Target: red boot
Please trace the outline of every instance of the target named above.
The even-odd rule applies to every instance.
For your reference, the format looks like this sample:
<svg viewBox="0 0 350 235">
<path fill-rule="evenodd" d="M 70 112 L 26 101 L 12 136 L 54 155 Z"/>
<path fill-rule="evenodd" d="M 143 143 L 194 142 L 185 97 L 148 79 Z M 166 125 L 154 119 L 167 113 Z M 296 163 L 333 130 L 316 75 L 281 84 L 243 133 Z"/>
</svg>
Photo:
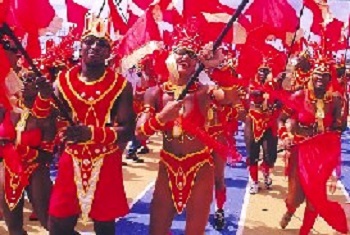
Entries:
<svg viewBox="0 0 350 235">
<path fill-rule="evenodd" d="M 311 230 L 313 227 L 315 221 L 318 215 L 317 212 L 309 210 L 308 208 L 305 208 L 303 223 L 300 229 L 299 235 L 308 235 Z"/>
</svg>

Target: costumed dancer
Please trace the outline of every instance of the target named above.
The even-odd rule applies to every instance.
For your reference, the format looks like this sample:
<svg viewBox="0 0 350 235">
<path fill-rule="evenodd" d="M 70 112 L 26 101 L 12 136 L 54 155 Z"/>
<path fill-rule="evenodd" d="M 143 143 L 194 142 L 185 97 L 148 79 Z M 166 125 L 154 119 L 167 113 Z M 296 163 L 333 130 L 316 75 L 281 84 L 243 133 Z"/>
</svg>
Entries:
<svg viewBox="0 0 350 235">
<path fill-rule="evenodd" d="M 238 129 L 238 118 L 243 108 L 241 103 L 234 101 L 231 103 L 223 105 L 213 99 L 212 103 L 208 111 L 207 124 L 207 129 L 211 136 L 217 140 L 233 149 L 235 153 L 239 154 L 236 147 L 236 142 L 234 136 Z M 227 197 L 225 181 L 225 168 L 227 161 L 224 160 L 226 157 L 228 161 L 241 159 L 240 155 L 232 156 L 219 156 L 220 154 L 213 150 L 212 154 L 214 158 L 215 170 L 215 191 L 216 211 L 214 217 L 214 227 L 218 230 L 222 230 L 225 224 L 224 205 L 226 201 Z M 235 64 L 235 60 L 229 52 L 225 57 L 224 62 L 220 65 L 218 69 L 214 69 L 210 74 L 212 81 L 222 84 L 225 82 L 232 83 L 237 79 L 234 68 Z M 238 89 L 238 83 L 237 85 L 229 87 L 229 89 Z M 235 105 L 231 104 L 235 102 Z"/>
<path fill-rule="evenodd" d="M 258 171 L 258 166 L 260 150 L 261 145 L 263 149 L 263 161 L 261 165 L 261 169 L 263 173 L 265 189 L 270 189 L 272 184 L 272 180 L 270 176 L 270 172 L 274 165 L 277 158 L 277 144 L 278 140 L 277 133 L 277 119 L 281 106 L 278 101 L 269 97 L 268 93 L 264 92 L 264 89 L 269 90 L 273 90 L 280 89 L 281 85 L 280 80 L 282 79 L 273 80 L 272 76 L 271 69 L 267 64 L 266 60 L 258 69 L 258 73 L 250 85 L 249 97 L 250 101 L 250 107 L 245 121 L 244 134 L 248 156 L 247 163 L 251 179 L 250 194 L 255 194 L 259 192 Z"/>
<path fill-rule="evenodd" d="M 4 196 L 0 198 L 6 224 L 10 235 L 27 234 L 23 229 L 23 220 L 24 190 L 27 190 L 30 201 L 32 203 L 33 209 L 41 224 L 46 229 L 48 229 L 48 207 L 52 184 L 50 177 L 49 167 L 52 159 L 53 151 L 53 142 L 55 135 L 55 119 L 50 113 L 50 84 L 45 82 L 45 78 L 39 79 L 35 81 L 27 77 L 24 83 L 24 88 L 17 106 L 13 111 L 7 110 L 0 125 L 0 138 L 3 140 L 2 153 L 4 160 L 4 176 L 2 184 L 4 187 Z M 41 93 L 37 96 L 38 90 Z"/>
<path fill-rule="evenodd" d="M 182 30 L 178 35 L 173 37 L 175 41 L 173 51 L 167 61 L 170 74 L 170 79 L 161 86 L 157 86 L 145 92 L 145 108 L 138 121 L 136 132 L 139 139 L 146 139 L 158 131 L 162 131 L 163 137 L 163 148 L 160 154 L 159 171 L 151 204 L 150 225 L 150 234 L 168 234 L 175 213 L 181 214 L 186 207 L 186 221 L 185 234 L 204 234 L 205 228 L 208 221 L 214 182 L 214 161 L 209 149 L 213 148 L 207 145 L 212 140 L 205 132 L 205 118 L 211 101 L 210 95 L 223 101 L 232 99 L 232 92 L 225 92 L 220 89 L 210 89 L 209 86 L 202 85 L 196 82 L 190 87 L 189 92 L 182 101 L 176 101 L 194 72 L 198 61 L 198 56 L 201 46 L 198 35 L 193 32 Z M 221 50 L 212 55 L 207 47 L 199 58 L 205 63 L 206 67 L 216 67 L 222 60 Z"/>
<path fill-rule="evenodd" d="M 135 112 L 138 117 L 140 116 L 143 110 L 143 106 L 144 95 L 147 89 L 151 87 L 151 83 L 148 74 L 146 74 L 146 70 L 149 70 L 149 68 L 145 68 L 145 66 L 150 66 L 149 62 L 147 61 L 151 59 L 146 57 L 140 60 L 136 68 L 136 73 L 140 80 L 139 81 L 136 85 L 134 96 L 133 106 Z M 139 158 L 137 154 L 137 153 L 144 154 L 149 153 L 149 150 L 146 144 L 146 141 L 141 142 L 134 136 L 131 142 L 131 144 L 128 150 L 126 158 L 134 160 L 135 162 L 142 163 L 144 162 L 144 160 Z M 138 152 L 138 149 L 140 149 L 140 152 Z"/>
<path fill-rule="evenodd" d="M 74 234 L 74 228 L 81 213 L 83 223 L 87 222 L 90 217 L 93 221 L 96 234 L 101 235 L 115 235 L 115 219 L 128 213 L 128 205 L 123 184 L 122 165 L 121 157 L 127 143 L 134 133 L 135 115 L 131 108 L 133 103 L 132 86 L 123 77 L 105 66 L 106 61 L 110 55 L 112 42 L 108 32 L 108 21 L 98 18 L 93 15 L 88 15 L 85 20 L 86 24 L 81 40 L 82 44 L 81 53 L 81 64 L 59 74 L 56 82 L 57 94 L 70 110 L 73 120 L 77 125 L 66 127 L 59 132 L 60 137 L 66 144 L 60 157 L 57 177 L 52 192 L 49 211 L 50 216 L 49 225 L 50 235 Z"/>
<path fill-rule="evenodd" d="M 288 171 L 288 192 L 286 202 L 287 211 L 283 216 L 280 224 L 283 229 L 287 226 L 297 208 L 306 200 L 306 206 L 303 221 L 299 234 L 302 235 L 307 235 L 311 230 L 317 217 L 320 216 L 334 229 L 342 233 L 348 233 L 348 228 L 345 213 L 339 203 L 335 202 L 329 201 L 327 197 L 327 188 L 326 184 L 333 171 L 340 163 L 341 100 L 339 97 L 334 96 L 330 85 L 331 79 L 330 66 L 327 60 L 323 57 L 315 63 L 307 89 L 301 90 L 292 95 L 291 98 L 282 98 L 284 104 L 291 108 L 293 111 L 289 117 L 284 114 L 281 119 L 283 124 L 288 117 L 290 120 L 290 129 L 282 124 L 279 131 L 279 135 L 285 145 L 285 149 L 289 150 Z"/>
</svg>

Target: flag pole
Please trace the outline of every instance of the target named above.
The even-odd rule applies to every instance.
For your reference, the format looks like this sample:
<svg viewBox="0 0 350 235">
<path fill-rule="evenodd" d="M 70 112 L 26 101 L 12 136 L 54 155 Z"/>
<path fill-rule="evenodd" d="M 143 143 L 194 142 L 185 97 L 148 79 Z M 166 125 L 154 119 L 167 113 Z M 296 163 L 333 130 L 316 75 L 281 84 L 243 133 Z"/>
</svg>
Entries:
<svg viewBox="0 0 350 235">
<path fill-rule="evenodd" d="M 6 22 L 2 22 L 2 27 L 0 27 L 0 36 L 3 35 L 7 35 L 14 43 L 17 50 L 22 54 L 34 73 L 35 73 L 36 77 L 40 77 L 44 76 L 42 74 L 37 67 L 28 53 L 24 48 L 22 44 L 14 33 L 13 31 Z M 52 93 L 52 98 L 54 101 L 63 117 L 68 121 L 70 125 L 74 126 L 75 125 L 63 103 L 62 103 L 54 93 Z"/>
</svg>

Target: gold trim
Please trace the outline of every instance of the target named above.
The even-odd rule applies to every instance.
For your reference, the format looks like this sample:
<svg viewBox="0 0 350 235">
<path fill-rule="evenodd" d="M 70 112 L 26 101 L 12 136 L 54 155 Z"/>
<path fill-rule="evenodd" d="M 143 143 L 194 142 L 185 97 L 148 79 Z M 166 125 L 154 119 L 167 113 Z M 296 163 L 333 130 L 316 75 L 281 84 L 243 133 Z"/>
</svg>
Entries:
<svg viewBox="0 0 350 235">
<path fill-rule="evenodd" d="M 83 76 L 81 75 L 81 71 L 78 76 L 78 80 L 88 86 L 94 85 L 104 80 L 105 77 L 107 73 L 107 70 L 105 70 L 102 76 L 97 79 L 98 80 L 92 81 L 86 81 L 82 80 Z"/>
<path fill-rule="evenodd" d="M 196 151 L 196 152 L 186 154 L 186 155 L 182 157 L 176 156 L 176 155 L 165 150 L 163 150 L 161 151 L 168 155 L 177 160 L 180 161 L 180 162 L 192 157 L 195 155 L 197 155 L 202 154 L 207 152 L 208 153 L 209 153 L 209 149 L 210 148 L 206 147 L 204 149 Z"/>
<path fill-rule="evenodd" d="M 113 89 L 116 85 L 117 84 L 116 82 L 105 91 L 104 93 L 100 94 L 98 98 L 96 99 L 91 100 L 87 100 L 81 97 L 78 93 L 74 88 L 71 82 L 71 73 L 73 69 L 77 69 L 77 67 L 73 67 L 73 68 L 69 70 L 66 74 L 67 84 L 72 93 L 74 94 L 76 98 L 86 104 L 91 106 L 94 105 L 105 98 Z"/>
<path fill-rule="evenodd" d="M 74 157 L 73 157 L 74 179 L 77 189 L 77 196 L 81 210 L 82 222 L 85 226 L 89 220 L 89 213 L 90 213 L 95 194 L 100 175 L 101 168 L 103 164 L 104 160 L 104 156 L 91 163 L 92 164 L 91 175 L 88 181 L 88 185 L 86 187 L 86 192 L 82 183 L 83 181 L 81 173 L 81 160 Z"/>
</svg>

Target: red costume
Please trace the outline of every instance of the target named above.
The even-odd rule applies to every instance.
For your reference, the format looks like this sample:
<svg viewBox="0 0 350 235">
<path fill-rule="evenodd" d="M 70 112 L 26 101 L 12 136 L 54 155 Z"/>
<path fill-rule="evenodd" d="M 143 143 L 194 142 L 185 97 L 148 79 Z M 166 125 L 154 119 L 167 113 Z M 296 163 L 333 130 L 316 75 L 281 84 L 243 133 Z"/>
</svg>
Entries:
<svg viewBox="0 0 350 235">
<path fill-rule="evenodd" d="M 295 113 L 294 118 L 297 122 L 299 128 L 313 131 L 308 135 L 301 135 L 295 134 L 293 137 L 292 157 L 288 173 L 290 177 L 297 174 L 302 188 L 302 192 L 298 191 L 297 188 L 290 188 L 290 193 L 301 199 L 303 194 L 311 204 L 315 211 L 307 210 L 305 212 L 304 221 L 300 233 L 301 234 L 312 227 L 315 219 L 319 214 L 330 225 L 339 232 L 347 233 L 347 225 L 345 213 L 339 203 L 328 200 L 327 195 L 327 182 L 333 171 L 340 163 L 340 134 L 336 132 L 330 132 L 335 125 L 340 125 L 340 120 L 334 120 L 332 111 L 328 112 L 324 115 L 318 115 L 323 106 L 318 104 L 319 100 L 315 98 L 312 92 L 308 91 L 302 93 L 294 100 L 306 110 L 302 112 Z M 326 95 L 321 102 L 329 105 L 329 109 L 333 110 L 333 100 L 331 95 Z M 294 213 L 296 206 L 288 197 L 286 202 L 289 213 Z M 281 138 L 285 138 L 288 134 L 286 128 L 280 132 Z M 315 104 L 317 109 L 315 115 L 311 108 Z M 296 180 L 294 178 L 289 180 Z"/>
<path fill-rule="evenodd" d="M 192 187 L 195 182 L 196 175 L 199 169 L 206 164 L 208 164 L 213 167 L 214 166 L 213 159 L 207 147 L 201 151 L 195 152 L 197 153 L 186 154 L 186 156 L 179 157 L 171 153 L 169 153 L 164 150 L 162 150 L 160 154 L 161 160 L 159 161 L 163 162 L 166 167 L 167 172 L 169 180 L 169 186 L 171 190 L 174 206 L 178 214 L 182 213 L 190 196 Z"/>
<path fill-rule="evenodd" d="M 20 119 L 15 128 L 11 120 L 10 111 L 6 112 L 4 120 L 0 125 L 0 137 L 9 141 L 2 147 L 2 154 L 4 159 L 5 173 L 5 199 L 10 211 L 15 208 L 22 197 L 24 189 L 29 183 L 29 179 L 34 171 L 36 170 L 39 164 L 36 160 L 39 154 L 39 149 L 49 152 L 53 152 L 53 144 L 43 141 L 42 140 L 42 134 L 40 129 L 25 130 L 27 119 L 32 115 L 28 109 L 24 109 L 21 115 Z"/>
<path fill-rule="evenodd" d="M 66 217 L 81 214 L 85 222 L 88 216 L 98 221 L 109 221 L 124 215 L 129 211 L 123 184 L 121 152 L 115 143 L 116 137 L 105 124 L 111 123 L 110 117 L 113 104 L 121 93 L 126 85 L 126 80 L 107 68 L 105 73 L 99 80 L 92 82 L 84 82 L 79 79 L 79 74 L 82 67 L 76 66 L 68 71 L 61 73 L 58 78 L 58 86 L 59 90 L 67 102 L 72 111 L 74 121 L 96 129 L 95 134 L 99 133 L 102 140 L 94 141 L 94 135 L 91 141 L 78 144 L 68 143 L 61 157 L 60 156 L 58 175 L 54 186 L 49 210 L 50 214 L 56 217 Z"/>
</svg>

